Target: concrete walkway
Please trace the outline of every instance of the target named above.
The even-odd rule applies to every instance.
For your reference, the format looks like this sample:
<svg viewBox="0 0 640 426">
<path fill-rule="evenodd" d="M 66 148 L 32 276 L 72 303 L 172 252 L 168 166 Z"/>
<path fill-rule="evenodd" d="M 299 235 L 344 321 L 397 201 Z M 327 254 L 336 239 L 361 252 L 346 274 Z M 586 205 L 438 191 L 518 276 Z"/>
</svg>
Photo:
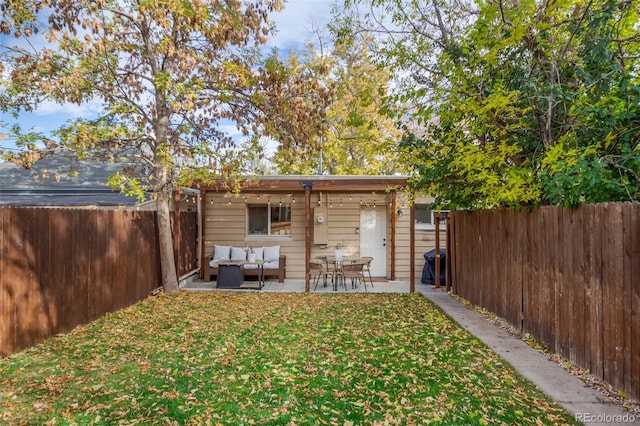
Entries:
<svg viewBox="0 0 640 426">
<path fill-rule="evenodd" d="M 417 285 L 416 289 L 437 305 L 450 317 L 493 350 L 516 369 L 519 373 L 533 383 L 546 394 L 573 415 L 575 419 L 589 425 L 640 424 L 640 418 L 631 414 L 619 405 L 608 401 L 606 396 L 585 384 L 582 380 L 572 375 L 560 366 L 521 340 L 487 320 L 478 312 L 467 307 L 443 291 L 435 291 L 432 286 Z"/>
<path fill-rule="evenodd" d="M 436 291 L 434 287 L 419 283 L 415 286 L 417 291 L 442 309 L 446 314 L 493 350 L 516 369 L 520 374 L 533 383 L 542 391 L 573 415 L 576 420 L 588 425 L 607 425 L 640 424 L 640 416 L 635 416 L 616 403 L 609 401 L 605 395 L 590 387 L 523 341 L 484 318 L 480 312 L 467 307 L 441 289 Z M 268 280 L 262 291 L 273 292 L 305 292 L 304 280 L 286 279 L 283 284 Z M 405 281 L 374 281 L 373 288 L 368 288 L 368 292 L 396 292 L 405 293 L 409 292 L 409 283 Z M 216 287 L 214 282 L 208 283 L 196 281 L 183 286 L 183 290 L 198 291 L 211 291 Z M 316 292 L 334 292 L 332 287 L 319 285 Z M 361 287 L 354 290 L 349 285 L 347 292 L 364 291 Z M 338 292 L 345 292 L 343 287 Z"/>
</svg>

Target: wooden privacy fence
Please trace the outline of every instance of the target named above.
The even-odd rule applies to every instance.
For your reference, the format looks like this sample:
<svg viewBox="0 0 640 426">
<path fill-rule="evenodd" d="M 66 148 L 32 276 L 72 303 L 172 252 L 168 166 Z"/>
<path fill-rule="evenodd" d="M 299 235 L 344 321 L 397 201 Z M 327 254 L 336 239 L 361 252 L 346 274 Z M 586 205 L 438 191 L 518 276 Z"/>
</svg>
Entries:
<svg viewBox="0 0 640 426">
<path fill-rule="evenodd" d="M 128 306 L 147 297 L 152 290 L 160 286 L 160 264 L 155 211 L 20 208 L 0 208 L 0 357 L 30 346 L 50 336 L 71 330 L 78 325 L 89 322 L 105 314 Z M 187 222 L 180 226 L 186 239 L 188 234 L 183 230 L 194 228 L 188 220 L 195 221 L 195 213 L 190 213 L 182 218 Z M 191 266 L 177 266 L 180 272 L 195 264 L 192 259 L 185 260 L 192 249 L 178 251 L 185 257 L 180 261 Z M 190 244 L 197 246 L 195 239 Z"/>
<path fill-rule="evenodd" d="M 174 254 L 176 261 L 176 269 L 179 277 L 186 275 L 198 269 L 198 231 L 197 212 L 189 212 L 179 212 L 179 222 L 175 220 L 175 212 L 171 216 L 174 239 Z"/>
<path fill-rule="evenodd" d="M 490 310 L 524 332 L 529 333 L 544 346 L 636 398 L 640 398 L 640 203 L 611 203 L 579 206 L 573 210 L 554 206 L 536 208 L 530 211 L 496 210 L 451 213 L 453 237 L 449 250 L 453 251 L 452 279 L 455 292 L 472 303 Z"/>
</svg>

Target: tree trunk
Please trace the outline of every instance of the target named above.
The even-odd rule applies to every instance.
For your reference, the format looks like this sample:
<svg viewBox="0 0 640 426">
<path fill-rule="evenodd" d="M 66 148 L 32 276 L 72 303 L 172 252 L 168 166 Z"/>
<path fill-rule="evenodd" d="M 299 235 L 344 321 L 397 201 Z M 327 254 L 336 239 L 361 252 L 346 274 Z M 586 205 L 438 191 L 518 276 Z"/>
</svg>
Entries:
<svg viewBox="0 0 640 426">
<path fill-rule="evenodd" d="M 162 281 L 162 285 L 165 293 L 174 293 L 179 291 L 178 279 L 175 265 L 173 245 L 173 238 L 170 220 L 169 197 L 164 192 L 160 192 L 156 200 L 157 210 L 157 217 L 158 239 L 159 243 Z"/>
</svg>

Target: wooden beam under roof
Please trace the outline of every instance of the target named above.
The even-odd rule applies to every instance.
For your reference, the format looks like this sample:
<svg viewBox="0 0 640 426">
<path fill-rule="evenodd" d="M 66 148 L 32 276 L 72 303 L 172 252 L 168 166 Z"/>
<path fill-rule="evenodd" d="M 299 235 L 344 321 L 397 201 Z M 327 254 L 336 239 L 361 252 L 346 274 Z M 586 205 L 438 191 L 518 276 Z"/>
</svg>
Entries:
<svg viewBox="0 0 640 426">
<path fill-rule="evenodd" d="M 312 176 L 276 176 L 262 177 L 246 180 L 241 190 L 244 191 L 266 191 L 281 192 L 305 191 L 301 181 L 313 181 L 313 191 L 338 192 L 384 192 L 388 190 L 397 190 L 407 186 L 407 176 Z M 212 185 L 200 188 L 201 190 L 210 191 L 227 191 L 231 189 L 227 181 L 220 181 L 220 185 Z"/>
</svg>

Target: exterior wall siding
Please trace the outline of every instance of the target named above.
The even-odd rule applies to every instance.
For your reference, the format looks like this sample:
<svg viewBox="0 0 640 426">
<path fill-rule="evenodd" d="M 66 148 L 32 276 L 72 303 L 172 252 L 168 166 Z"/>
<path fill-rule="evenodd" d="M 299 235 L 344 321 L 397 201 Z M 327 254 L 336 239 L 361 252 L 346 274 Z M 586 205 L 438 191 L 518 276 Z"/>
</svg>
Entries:
<svg viewBox="0 0 640 426">
<path fill-rule="evenodd" d="M 222 192 L 207 192 L 204 202 L 204 248 L 207 260 L 213 253 L 214 245 L 249 246 L 255 247 L 281 245 L 281 254 L 287 256 L 286 278 L 304 278 L 305 272 L 304 256 L 305 244 L 305 212 L 304 191 L 286 195 L 262 193 L 258 199 L 258 193 L 236 196 L 229 196 Z M 376 194 L 366 193 L 334 193 L 321 195 L 312 191 L 311 200 L 311 208 L 321 207 L 327 210 L 328 241 L 326 245 L 311 245 L 311 257 L 333 254 L 336 244 L 342 243 L 344 256 L 360 256 L 360 236 L 356 229 L 360 227 L 360 213 L 362 206 L 387 205 L 387 223 L 386 236 L 387 242 L 391 242 L 391 218 L 390 195 L 385 193 Z M 268 200 L 273 204 L 291 204 L 292 235 L 260 236 L 248 236 L 246 228 L 247 215 L 246 204 L 266 204 Z M 405 206 L 403 216 L 396 216 L 395 249 L 395 278 L 399 280 L 410 280 L 410 214 Z M 417 230 L 415 244 L 415 276 L 419 282 L 424 262 L 423 254 L 435 247 L 435 230 Z M 391 246 L 387 244 L 387 278 L 391 277 Z M 443 228 L 441 235 L 441 246 L 445 248 L 445 233 Z M 313 241 L 313 228 L 310 235 Z"/>
</svg>

